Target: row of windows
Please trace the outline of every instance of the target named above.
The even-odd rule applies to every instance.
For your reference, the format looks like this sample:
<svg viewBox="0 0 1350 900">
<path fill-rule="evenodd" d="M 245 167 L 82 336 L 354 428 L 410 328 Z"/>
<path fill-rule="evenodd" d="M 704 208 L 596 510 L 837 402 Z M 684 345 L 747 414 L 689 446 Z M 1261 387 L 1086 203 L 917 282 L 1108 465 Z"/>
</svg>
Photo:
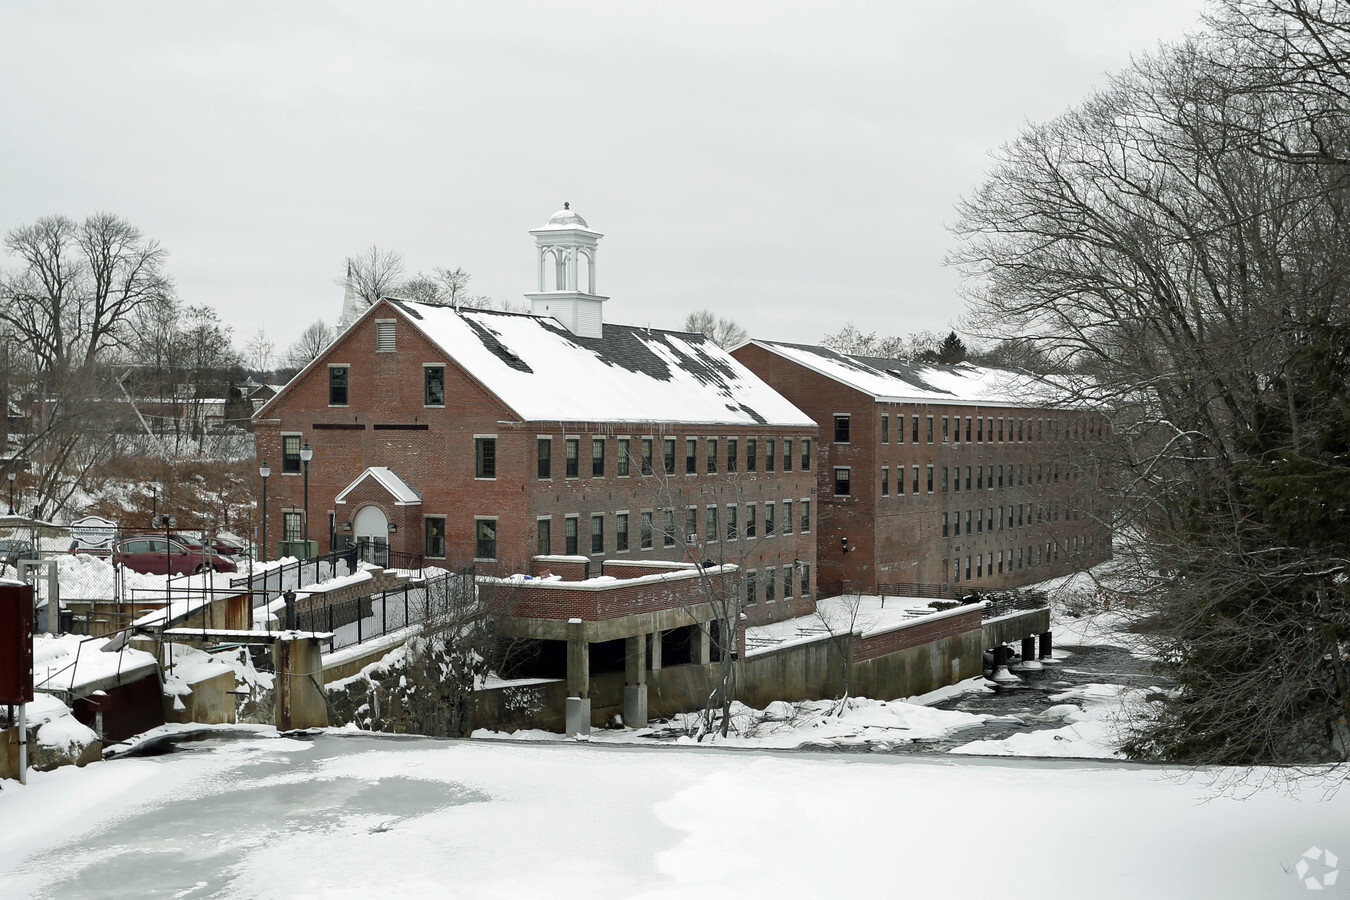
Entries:
<svg viewBox="0 0 1350 900">
<path fill-rule="evenodd" d="M 756 605 L 761 599 L 766 603 L 773 603 L 780 598 L 786 600 L 793 598 L 794 582 L 794 569 L 799 573 L 800 596 L 807 599 L 810 595 L 810 563 L 794 563 L 778 567 L 769 567 L 762 571 L 746 570 L 743 581 L 745 604 L 749 606 Z"/>
<path fill-rule="evenodd" d="M 802 471 L 809 471 L 811 463 L 811 439 L 781 439 L 772 438 L 745 438 L 743 456 L 739 437 L 687 437 L 682 439 L 667 437 L 660 439 L 661 469 L 665 474 L 699 474 L 701 461 L 704 474 L 733 473 L 740 471 L 757 472 L 762 462 L 764 472 L 774 472 L 779 465 L 784 472 L 790 472 L 798 460 Z M 614 473 L 619 477 L 628 477 L 635 462 L 641 475 L 652 475 L 655 471 L 656 437 L 637 438 L 637 456 L 633 455 L 633 437 L 618 437 Z M 577 478 L 581 472 L 582 437 L 563 437 L 564 478 Z M 598 478 L 607 475 L 608 437 L 591 437 L 589 475 Z M 552 478 L 553 436 L 538 436 L 537 441 L 537 478 Z M 683 444 L 682 464 L 678 455 L 681 439 Z"/>
<path fill-rule="evenodd" d="M 952 567 L 953 581 L 958 583 L 995 575 L 1031 567 L 1050 564 L 1060 559 L 1060 543 L 1054 540 L 1044 543 L 974 555 L 954 559 Z M 1065 551 L 1073 554 L 1096 548 L 1099 542 L 1098 536 L 1076 536 L 1064 542 Z"/>
<path fill-rule="evenodd" d="M 1105 423 L 1099 419 L 1074 420 L 1062 428 L 1062 420 L 1055 418 L 1009 417 L 964 417 L 964 443 L 997 443 L 1060 442 L 1062 432 L 1068 440 L 1097 439 L 1105 435 Z M 922 416 L 915 414 L 908 417 L 910 444 L 936 443 L 935 426 L 939 421 L 932 415 Z M 962 443 L 962 416 L 940 416 L 940 442 Z M 851 443 L 851 414 L 834 414 L 834 443 Z M 887 412 L 880 416 L 880 442 L 885 445 L 892 442 L 891 426 L 892 416 Z M 898 413 L 894 415 L 896 444 L 906 443 L 906 415 Z"/>
<path fill-rule="evenodd" d="M 1057 464 L 1037 464 L 1034 468 L 1029 464 L 1001 464 L 996 465 L 964 467 L 964 491 L 990 490 L 1046 483 L 1058 483 L 1061 479 L 1061 466 Z M 909 493 L 934 493 L 936 468 L 930 464 L 910 466 Z M 906 494 L 906 467 L 898 464 L 894 469 L 894 481 L 892 485 L 892 466 L 882 466 L 880 474 L 880 496 L 890 496 L 893 487 L 897 496 Z M 962 492 L 963 466 L 941 468 L 941 493 Z M 842 466 L 833 468 L 834 496 L 852 496 L 852 467 Z M 1078 473 L 1072 469 L 1064 472 L 1066 482 L 1074 479 Z"/>
<path fill-rule="evenodd" d="M 762 530 L 759 515 L 761 504 L 706 506 L 700 523 L 699 507 L 689 506 L 684 509 L 682 523 L 678 523 L 675 509 L 639 511 L 637 542 L 638 550 L 654 549 L 656 514 L 660 514 L 660 540 L 664 548 L 769 537 L 779 534 L 792 534 L 796 525 L 803 534 L 811 532 L 811 500 L 783 500 L 780 505 L 770 500 L 763 503 Z M 581 553 L 580 514 L 564 515 L 561 552 L 569 556 Z M 614 552 L 625 552 L 631 549 L 630 511 L 620 511 L 613 514 Z M 606 553 L 606 512 L 590 515 L 589 554 Z M 537 518 L 536 554 L 551 555 L 554 551 L 553 516 Z M 683 532 L 676 529 L 678 524 L 683 524 Z M 800 519 L 795 519 L 795 511 L 799 511 Z"/>
<path fill-rule="evenodd" d="M 428 364 L 423 365 L 424 377 L 424 407 L 443 407 L 445 403 L 445 366 L 441 364 Z M 328 364 L 329 382 L 329 406 L 345 407 L 349 404 L 350 388 L 350 366 L 346 364 Z M 388 324 L 391 330 L 389 342 L 392 350 L 392 320 Z M 380 322 L 381 327 L 386 323 Z"/>
<path fill-rule="evenodd" d="M 942 537 L 961 536 L 963 517 L 966 535 L 998 530 L 1007 529 L 1060 521 L 1062 512 L 1064 521 L 1077 521 L 1088 518 L 1092 511 L 1093 503 L 1082 504 L 1076 500 L 1065 501 L 1063 510 L 1058 499 L 1046 503 L 1034 504 L 1030 503 L 942 513 Z"/>
</svg>

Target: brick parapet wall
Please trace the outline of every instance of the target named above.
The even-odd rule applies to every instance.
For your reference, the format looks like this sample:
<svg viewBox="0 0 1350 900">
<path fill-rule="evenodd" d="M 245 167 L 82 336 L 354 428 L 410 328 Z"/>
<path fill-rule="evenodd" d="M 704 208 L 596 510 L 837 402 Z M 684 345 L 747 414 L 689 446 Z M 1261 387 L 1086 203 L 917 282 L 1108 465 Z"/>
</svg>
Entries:
<svg viewBox="0 0 1350 900">
<path fill-rule="evenodd" d="M 511 582 L 510 614 L 514 617 L 563 620 L 575 618 L 585 621 L 600 621 L 651 612 L 691 607 L 706 603 L 721 586 L 713 585 L 710 589 L 701 576 L 692 573 L 651 576 L 628 580 L 602 582 L 597 585 L 542 581 Z M 721 575 L 711 575 L 711 579 L 721 579 Z"/>
<path fill-rule="evenodd" d="M 853 645 L 853 662 L 861 662 L 949 637 L 980 630 L 982 626 L 982 608 L 977 605 L 932 614 L 878 633 L 867 634 L 856 639 Z"/>
</svg>

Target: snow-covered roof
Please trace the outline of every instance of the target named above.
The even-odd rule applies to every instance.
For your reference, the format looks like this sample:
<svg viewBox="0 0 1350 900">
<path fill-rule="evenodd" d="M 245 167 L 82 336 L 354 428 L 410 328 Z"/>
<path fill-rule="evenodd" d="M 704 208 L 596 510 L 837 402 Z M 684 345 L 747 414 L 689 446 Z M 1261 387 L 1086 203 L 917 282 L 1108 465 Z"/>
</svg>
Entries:
<svg viewBox="0 0 1350 900">
<path fill-rule="evenodd" d="M 345 504 L 347 495 L 368 478 L 373 479 L 393 497 L 396 505 L 419 505 L 422 501 L 422 496 L 389 467 L 376 466 L 367 468 L 334 499 L 337 504 Z"/>
<path fill-rule="evenodd" d="M 410 323 L 526 421 L 654 422 L 814 427 L 814 422 L 733 357 L 702 335 L 605 323 L 602 338 L 578 337 L 552 317 L 427 305 L 404 300 L 385 299 L 388 304 L 404 313 Z"/>
<path fill-rule="evenodd" d="M 1054 384 L 1039 376 L 1022 371 L 963 363 L 952 365 L 942 365 L 881 358 L 849 356 L 825 347 L 755 339 L 748 342 L 884 402 L 913 402 L 1025 406 L 1046 406 L 1062 400 L 1063 394 Z"/>
</svg>

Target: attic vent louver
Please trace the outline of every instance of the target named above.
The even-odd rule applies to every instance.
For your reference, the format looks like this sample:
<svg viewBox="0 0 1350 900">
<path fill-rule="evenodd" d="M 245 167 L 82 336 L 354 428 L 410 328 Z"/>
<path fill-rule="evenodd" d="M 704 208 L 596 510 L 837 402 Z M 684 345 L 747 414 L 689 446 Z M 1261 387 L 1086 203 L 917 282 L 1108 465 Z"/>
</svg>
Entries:
<svg viewBox="0 0 1350 900">
<path fill-rule="evenodd" d="M 396 320 L 388 320 L 376 320 L 376 326 L 377 330 L 376 339 L 377 344 L 376 348 L 377 352 L 396 352 Z"/>
</svg>

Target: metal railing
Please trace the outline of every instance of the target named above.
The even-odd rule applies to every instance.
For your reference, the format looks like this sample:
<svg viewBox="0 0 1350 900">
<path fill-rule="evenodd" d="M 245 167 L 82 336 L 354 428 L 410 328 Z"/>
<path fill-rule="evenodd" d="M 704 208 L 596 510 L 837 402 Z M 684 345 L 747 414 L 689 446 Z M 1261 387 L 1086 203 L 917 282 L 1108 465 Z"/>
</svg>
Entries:
<svg viewBox="0 0 1350 900">
<path fill-rule="evenodd" d="M 279 566 L 256 570 L 230 579 L 229 588 L 254 591 L 255 605 L 279 596 L 287 590 L 293 590 L 354 572 L 359 558 L 356 546 L 306 559 L 301 559 Z"/>
<path fill-rule="evenodd" d="M 982 619 L 987 620 L 997 618 L 1017 612 L 1037 610 L 1047 608 L 1049 604 L 1048 599 L 1045 595 L 1038 592 L 1020 592 L 1016 594 L 994 596 L 984 595 L 987 602 L 983 609 Z"/>
<path fill-rule="evenodd" d="M 379 592 L 363 597 L 327 602 L 316 596 L 312 604 L 295 610 L 293 626 L 303 631 L 328 632 L 334 635 L 332 646 L 334 650 L 362 643 L 408 627 L 439 618 L 449 620 L 463 611 L 475 588 L 472 572 L 443 574 L 425 581 L 406 584 L 398 588 Z M 287 628 L 284 612 L 279 627 Z"/>
<path fill-rule="evenodd" d="M 884 597 L 888 596 L 945 599 L 955 599 L 958 595 L 950 589 L 948 583 L 930 583 L 900 582 L 898 583 L 877 583 L 877 595 Z"/>
<path fill-rule="evenodd" d="M 391 550 L 385 541 L 373 541 L 368 538 L 363 537 L 353 540 L 348 538 L 350 550 L 355 552 L 360 560 L 380 567 L 414 571 L 420 574 L 424 567 L 424 554 Z"/>
</svg>

